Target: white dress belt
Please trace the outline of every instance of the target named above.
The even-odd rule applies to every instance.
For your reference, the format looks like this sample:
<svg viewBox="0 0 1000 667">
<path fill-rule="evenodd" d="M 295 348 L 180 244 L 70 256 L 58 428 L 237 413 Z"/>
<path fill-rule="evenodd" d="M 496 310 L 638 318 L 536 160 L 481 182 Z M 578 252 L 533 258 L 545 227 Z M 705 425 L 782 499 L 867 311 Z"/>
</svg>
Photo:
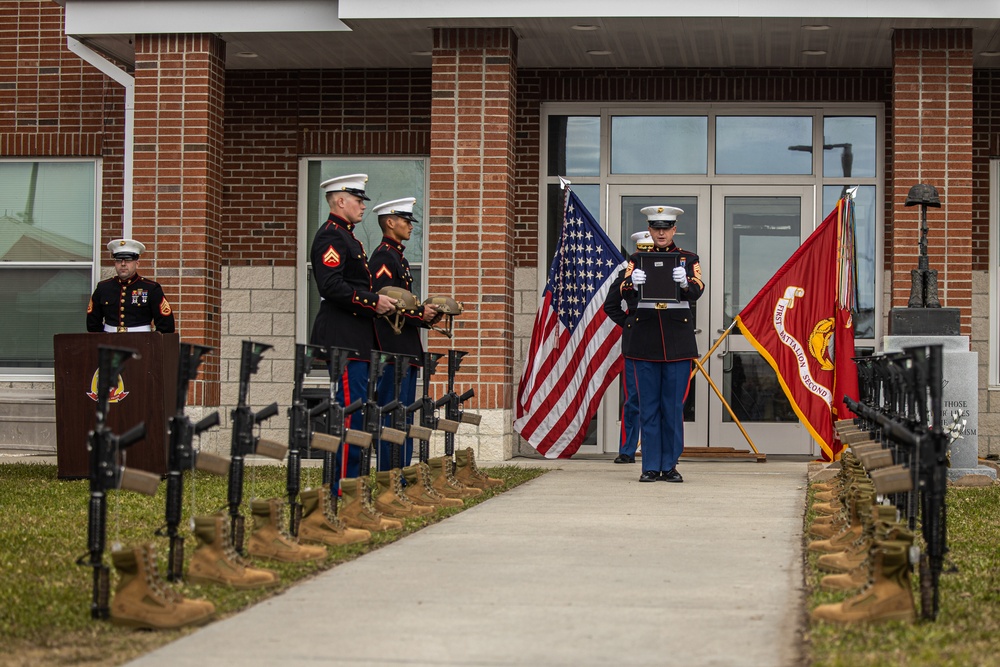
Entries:
<svg viewBox="0 0 1000 667">
<path fill-rule="evenodd" d="M 637 307 L 640 309 L 689 309 L 690 307 L 689 302 L 685 301 L 679 302 L 640 302 Z"/>
<path fill-rule="evenodd" d="M 129 327 L 115 327 L 108 324 L 104 324 L 104 331 L 109 333 L 122 332 L 151 332 L 152 330 L 150 325 L 146 325 Z"/>
</svg>

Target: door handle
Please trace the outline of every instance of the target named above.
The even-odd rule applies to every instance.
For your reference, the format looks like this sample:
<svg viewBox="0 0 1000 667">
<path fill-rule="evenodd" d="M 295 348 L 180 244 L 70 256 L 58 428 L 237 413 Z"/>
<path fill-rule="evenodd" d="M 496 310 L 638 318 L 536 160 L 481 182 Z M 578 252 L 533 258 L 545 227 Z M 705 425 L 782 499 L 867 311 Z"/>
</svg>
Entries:
<svg viewBox="0 0 1000 667">
<path fill-rule="evenodd" d="M 702 333 L 702 329 L 698 328 L 694 329 L 694 334 L 698 335 Z"/>
</svg>

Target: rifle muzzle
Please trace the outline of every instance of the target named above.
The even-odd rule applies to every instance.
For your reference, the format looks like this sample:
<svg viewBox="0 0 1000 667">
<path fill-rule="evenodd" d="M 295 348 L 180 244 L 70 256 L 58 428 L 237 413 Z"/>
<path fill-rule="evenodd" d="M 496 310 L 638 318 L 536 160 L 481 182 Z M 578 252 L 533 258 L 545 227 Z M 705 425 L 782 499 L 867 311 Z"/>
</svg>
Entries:
<svg viewBox="0 0 1000 667">
<path fill-rule="evenodd" d="M 230 462 L 230 458 L 204 452 L 200 452 L 196 455 L 195 462 L 195 468 L 200 471 L 209 473 L 220 476 L 227 475 Z"/>
<path fill-rule="evenodd" d="M 278 460 L 283 460 L 287 452 L 287 446 L 276 441 L 264 439 L 260 439 L 257 443 L 254 452 L 259 455 Z"/>
<path fill-rule="evenodd" d="M 159 476 L 148 472 L 132 469 L 122 468 L 119 484 L 120 489 L 128 490 L 144 494 L 150 496 L 156 495 L 159 484 L 161 480 Z"/>
</svg>

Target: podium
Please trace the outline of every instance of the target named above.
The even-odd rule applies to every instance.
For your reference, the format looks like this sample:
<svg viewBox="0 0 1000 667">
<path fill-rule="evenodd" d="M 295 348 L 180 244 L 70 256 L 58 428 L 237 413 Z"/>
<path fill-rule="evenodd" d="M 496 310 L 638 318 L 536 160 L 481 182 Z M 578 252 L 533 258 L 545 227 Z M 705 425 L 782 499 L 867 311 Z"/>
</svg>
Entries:
<svg viewBox="0 0 1000 667">
<path fill-rule="evenodd" d="M 124 451 L 128 467 L 162 475 L 167 472 L 169 419 L 176 413 L 176 390 L 179 348 L 179 334 L 139 333 L 112 333 L 58 334 L 54 336 L 54 364 L 58 479 L 84 478 L 89 476 L 88 433 L 95 427 L 98 359 L 98 345 L 104 345 L 135 350 L 141 357 L 128 360 L 122 368 L 119 381 L 112 384 L 106 425 L 116 434 L 121 434 L 141 422 L 145 422 L 146 437 Z"/>
</svg>

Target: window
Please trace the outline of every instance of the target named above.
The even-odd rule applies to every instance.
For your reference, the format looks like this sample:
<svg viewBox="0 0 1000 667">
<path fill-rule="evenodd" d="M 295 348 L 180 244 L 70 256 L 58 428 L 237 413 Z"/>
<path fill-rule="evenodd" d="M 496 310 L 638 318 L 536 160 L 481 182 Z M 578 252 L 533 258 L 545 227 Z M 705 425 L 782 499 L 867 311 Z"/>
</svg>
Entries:
<svg viewBox="0 0 1000 667">
<path fill-rule="evenodd" d="M 424 236 L 427 222 L 426 215 L 427 160 L 422 158 L 414 159 L 353 159 L 308 159 L 306 167 L 306 214 L 305 237 L 300 252 L 305 262 L 308 279 L 305 291 L 308 299 L 305 322 L 300 322 L 301 339 L 307 340 L 312 323 L 319 308 L 319 295 L 312 281 L 309 249 L 316 231 L 329 215 L 329 208 L 319 183 L 336 176 L 357 173 L 369 174 L 366 193 L 370 199 L 362 222 L 354 228 L 354 234 L 363 244 L 366 254 L 370 255 L 382 240 L 382 234 L 375 217 L 371 212 L 378 203 L 411 196 L 416 198 L 413 214 L 418 221 L 406 246 L 406 255 L 413 278 L 413 293 L 419 298 L 423 288 Z"/>
<path fill-rule="evenodd" d="M 611 172 L 622 174 L 707 174 L 708 121 L 707 116 L 613 116 L 611 120 Z"/>
<path fill-rule="evenodd" d="M 766 174 L 805 175 L 812 174 L 812 117 L 800 116 L 718 116 L 716 123 L 716 174 Z"/>
<path fill-rule="evenodd" d="M 98 196 L 96 162 L 75 160 L 41 161 L 12 160 L 0 162 L 0 336 L 4 341 L 0 354 L 0 368 L 11 374 L 26 374 L 30 370 L 53 368 L 53 334 L 86 332 L 86 308 L 95 280 L 94 243 Z"/>
</svg>

